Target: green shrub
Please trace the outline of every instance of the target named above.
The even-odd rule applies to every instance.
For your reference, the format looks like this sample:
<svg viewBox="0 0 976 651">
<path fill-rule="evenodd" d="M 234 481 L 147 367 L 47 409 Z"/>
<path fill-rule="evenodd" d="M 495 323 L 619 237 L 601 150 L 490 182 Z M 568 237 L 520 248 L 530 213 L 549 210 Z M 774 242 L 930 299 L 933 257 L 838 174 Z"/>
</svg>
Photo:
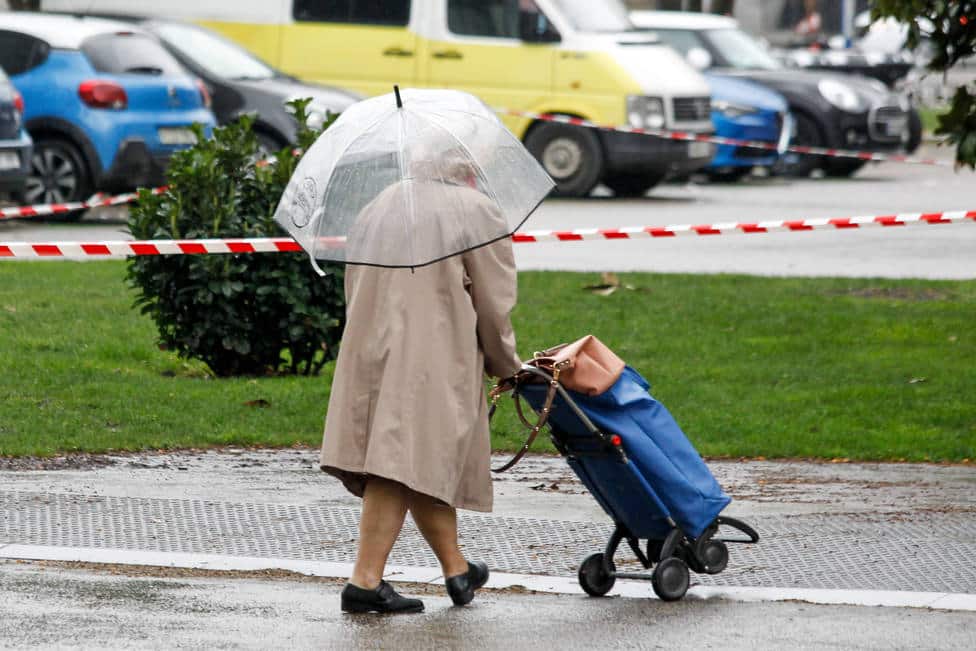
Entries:
<svg viewBox="0 0 976 651">
<path fill-rule="evenodd" d="M 136 306 L 155 321 L 161 346 L 174 350 L 182 357 L 203 360 L 217 376 L 316 373 L 336 354 L 344 315 L 342 267 L 323 268 L 330 274 L 321 278 L 311 269 L 306 253 L 289 253 L 144 256 L 129 258 L 127 279 L 137 292 Z M 129 228 L 136 239 L 179 239 L 281 237 L 284 233 L 272 219 L 276 205 L 301 155 L 328 125 L 319 130 L 307 128 L 306 100 L 292 103 L 300 125 L 296 152 L 284 148 L 268 162 L 262 163 L 250 116 L 216 130 L 209 140 L 198 130 L 198 145 L 174 155 L 168 171 L 169 190 L 157 197 L 144 190 L 130 213 Z"/>
</svg>

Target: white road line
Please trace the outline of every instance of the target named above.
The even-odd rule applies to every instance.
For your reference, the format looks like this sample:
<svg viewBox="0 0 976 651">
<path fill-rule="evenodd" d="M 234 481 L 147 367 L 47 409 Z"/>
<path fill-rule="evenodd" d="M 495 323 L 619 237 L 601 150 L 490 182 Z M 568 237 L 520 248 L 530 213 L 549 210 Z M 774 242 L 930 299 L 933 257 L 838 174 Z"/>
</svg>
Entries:
<svg viewBox="0 0 976 651">
<path fill-rule="evenodd" d="M 196 569 L 248 571 L 270 569 L 281 569 L 312 576 L 346 578 L 351 574 L 352 565 L 347 563 L 202 554 L 28 545 L 14 543 L 0 546 L 0 559 L 66 561 Z M 733 587 L 696 585 L 689 589 L 686 599 L 752 602 L 800 601 L 814 604 L 918 608 L 976 612 L 976 595 L 932 592 L 789 588 Z M 493 572 L 487 584 L 488 588 L 500 589 L 518 587 L 542 593 L 581 595 L 582 591 L 575 577 L 563 577 Z M 391 566 L 385 578 L 394 581 L 410 583 L 440 583 L 443 578 L 438 568 L 402 566 Z M 620 580 L 609 595 L 627 598 L 656 598 L 649 582 Z"/>
</svg>

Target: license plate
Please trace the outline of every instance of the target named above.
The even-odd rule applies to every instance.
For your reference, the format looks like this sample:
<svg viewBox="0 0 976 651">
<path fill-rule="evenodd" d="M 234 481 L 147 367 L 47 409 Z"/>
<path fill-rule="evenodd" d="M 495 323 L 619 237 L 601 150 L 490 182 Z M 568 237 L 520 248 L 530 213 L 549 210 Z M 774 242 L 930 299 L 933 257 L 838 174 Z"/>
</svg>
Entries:
<svg viewBox="0 0 976 651">
<path fill-rule="evenodd" d="M 906 119 L 896 119 L 882 124 L 882 132 L 888 136 L 899 136 L 906 130 L 908 125 Z"/>
<path fill-rule="evenodd" d="M 0 152 L 0 170 L 19 169 L 21 165 L 20 156 L 15 152 Z"/>
<path fill-rule="evenodd" d="M 165 145 L 191 145 L 196 144 L 196 136 L 193 131 L 187 128 L 162 127 L 158 129 L 158 135 L 161 143 Z"/>
<path fill-rule="evenodd" d="M 689 158 L 701 158 L 710 157 L 712 154 L 711 144 L 707 142 L 695 141 L 689 143 Z"/>
</svg>

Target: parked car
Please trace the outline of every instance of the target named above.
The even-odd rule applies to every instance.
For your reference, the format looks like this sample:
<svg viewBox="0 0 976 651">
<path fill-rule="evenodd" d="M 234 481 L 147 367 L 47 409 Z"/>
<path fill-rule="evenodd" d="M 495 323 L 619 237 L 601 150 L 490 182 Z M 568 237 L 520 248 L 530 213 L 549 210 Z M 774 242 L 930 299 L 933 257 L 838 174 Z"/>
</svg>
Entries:
<svg viewBox="0 0 976 651">
<path fill-rule="evenodd" d="M 0 195 L 5 195 L 21 201 L 29 169 L 32 149 L 32 141 L 23 125 L 24 102 L 21 95 L 8 79 L 2 68 L 0 68 Z"/>
<path fill-rule="evenodd" d="M 144 8 L 150 16 L 189 19 L 219 31 L 285 72 L 303 79 L 347 88 L 368 95 L 390 92 L 392 85 L 448 87 L 471 92 L 489 105 L 528 112 L 570 115 L 606 124 L 661 127 L 700 133 L 712 133 L 708 85 L 699 73 L 663 45 L 634 30 L 621 0 L 425 0 L 345 0 L 337 3 L 314 0 L 168 0 Z M 712 160 L 713 148 L 706 143 L 679 142 L 626 133 L 594 130 L 505 114 L 502 119 L 553 176 L 562 195 L 587 195 L 601 180 L 622 194 L 641 194 L 670 174 L 695 172 Z M 115 13 L 131 12 L 130 0 L 43 0 L 45 8 Z"/>
<path fill-rule="evenodd" d="M 732 145 L 720 145 L 712 161 L 705 171 L 712 179 L 731 181 L 746 175 L 755 167 L 774 167 L 790 142 L 793 126 L 786 99 L 781 95 L 763 86 L 747 80 L 719 75 L 706 74 L 712 93 L 712 117 L 718 136 L 744 140 L 751 140 L 775 143 L 777 147 L 776 151 Z"/>
<path fill-rule="evenodd" d="M 364 96 L 332 86 L 306 83 L 274 68 L 244 48 L 213 31 L 187 22 L 154 18 L 106 15 L 101 16 L 135 23 L 158 38 L 164 47 L 186 68 L 204 81 L 212 99 L 212 109 L 219 124 L 227 124 L 248 113 L 255 114 L 254 129 L 260 145 L 265 151 L 275 151 L 295 141 L 297 124 L 287 102 L 297 98 L 308 98 L 312 100 L 308 108 L 310 125 L 317 128 L 323 124 L 329 114 L 338 114 Z"/>
<path fill-rule="evenodd" d="M 910 139 L 909 121 L 913 110 L 906 96 L 892 92 L 879 81 L 851 75 L 783 68 L 754 38 L 740 30 L 733 19 L 721 16 L 684 12 L 651 12 L 637 11 L 630 15 L 637 26 L 650 31 L 685 55 L 694 66 L 718 74 L 751 80 L 778 92 L 786 98 L 795 120 L 794 144 L 801 145 L 887 152 L 903 150 Z M 866 163 L 857 159 L 789 155 L 785 167 L 794 174 L 805 175 L 819 167 L 832 176 L 849 176 Z"/>
<path fill-rule="evenodd" d="M 0 62 L 25 100 L 24 122 L 35 142 L 25 199 L 32 203 L 57 203 L 84 200 L 95 190 L 114 192 L 163 183 L 165 166 L 173 152 L 196 142 L 191 125 L 201 123 L 208 135 L 215 123 L 204 83 L 188 74 L 153 36 L 129 24 L 99 19 L 34 13 L 0 12 Z"/>
</svg>

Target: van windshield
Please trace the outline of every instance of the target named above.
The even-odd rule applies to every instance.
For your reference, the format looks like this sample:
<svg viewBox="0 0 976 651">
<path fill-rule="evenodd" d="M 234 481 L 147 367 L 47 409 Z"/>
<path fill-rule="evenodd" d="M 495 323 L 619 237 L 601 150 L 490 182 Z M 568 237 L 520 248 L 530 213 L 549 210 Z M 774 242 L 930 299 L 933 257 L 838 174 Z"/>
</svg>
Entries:
<svg viewBox="0 0 976 651">
<path fill-rule="evenodd" d="M 553 0 L 554 4 L 566 17 L 577 31 L 584 32 L 606 32 L 615 33 L 631 31 L 635 28 L 630 21 L 625 6 L 618 0 L 604 0 L 600 2 L 594 2 L 590 0 Z"/>
<path fill-rule="evenodd" d="M 245 50 L 203 29 L 178 23 L 154 23 L 151 28 L 167 45 L 211 75 L 220 78 L 234 80 L 260 80 L 275 77 L 275 71 Z"/>
<path fill-rule="evenodd" d="M 722 59 L 725 66 L 740 69 L 754 69 L 768 70 L 781 68 L 780 64 L 771 56 L 763 46 L 749 35 L 738 29 L 716 29 L 712 30 L 704 30 L 702 33 Z"/>
</svg>

